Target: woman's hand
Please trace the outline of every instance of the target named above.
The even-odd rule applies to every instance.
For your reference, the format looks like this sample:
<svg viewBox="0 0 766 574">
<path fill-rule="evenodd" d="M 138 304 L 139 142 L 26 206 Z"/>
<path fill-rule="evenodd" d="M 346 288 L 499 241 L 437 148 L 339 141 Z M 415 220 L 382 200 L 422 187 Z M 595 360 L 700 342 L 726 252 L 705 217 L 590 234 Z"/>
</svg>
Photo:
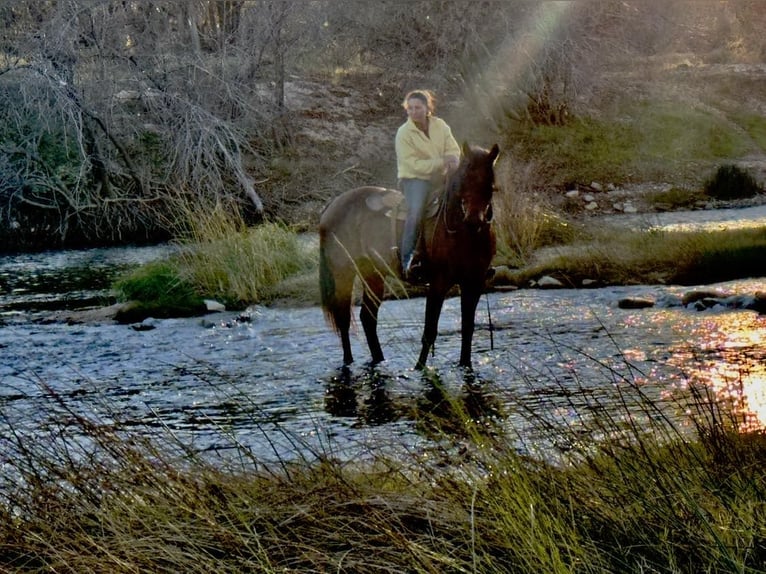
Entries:
<svg viewBox="0 0 766 574">
<path fill-rule="evenodd" d="M 444 167 L 447 173 L 453 172 L 458 168 L 459 162 L 459 158 L 453 155 L 449 155 L 444 157 Z"/>
</svg>

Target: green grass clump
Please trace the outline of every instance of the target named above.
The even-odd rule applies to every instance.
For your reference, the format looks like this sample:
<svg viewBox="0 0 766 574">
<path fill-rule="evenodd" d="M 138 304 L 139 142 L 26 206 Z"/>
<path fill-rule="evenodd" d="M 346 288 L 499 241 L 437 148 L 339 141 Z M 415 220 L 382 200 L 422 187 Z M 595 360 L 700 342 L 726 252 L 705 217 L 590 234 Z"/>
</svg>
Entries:
<svg viewBox="0 0 766 574">
<path fill-rule="evenodd" d="M 267 302 L 283 295 L 279 287 L 283 281 L 294 282 L 297 275 L 312 275 L 317 259 L 317 251 L 312 245 L 284 226 L 272 222 L 254 227 L 230 232 L 205 240 L 184 251 L 180 258 L 179 266 L 184 277 L 200 292 L 234 306 L 258 302 Z M 312 284 L 316 290 L 316 280 Z"/>
<path fill-rule="evenodd" d="M 177 265 L 170 261 L 160 261 L 150 263 L 139 268 L 117 281 L 114 286 L 120 300 L 132 303 L 119 312 L 117 319 L 124 322 L 140 320 L 149 316 L 158 317 L 191 316 L 203 312 L 205 308 L 203 298 L 192 284 L 184 279 Z"/>
<path fill-rule="evenodd" d="M 513 281 L 518 286 L 528 285 L 529 281 L 544 275 L 554 275 L 573 287 L 580 286 L 585 279 L 595 280 L 601 284 L 624 285 L 647 284 L 701 284 L 766 275 L 766 230 L 751 228 L 715 231 L 675 231 L 604 229 L 592 230 L 588 236 L 584 232 L 577 242 L 548 249 L 541 253 L 525 267 L 516 272 Z"/>
<path fill-rule="evenodd" d="M 713 176 L 705 182 L 705 190 L 708 195 L 717 199 L 736 199 L 753 197 L 762 191 L 755 179 L 749 172 L 735 165 L 723 165 L 718 168 Z"/>
<path fill-rule="evenodd" d="M 114 285 L 120 300 L 133 302 L 120 311 L 118 319 L 125 322 L 142 319 L 148 316 L 161 317 L 195 315 L 205 311 L 204 298 L 215 299 L 232 308 L 241 308 L 252 303 L 266 303 L 278 298 L 285 298 L 304 303 L 317 301 L 316 248 L 308 239 L 302 238 L 282 225 L 269 223 L 253 228 L 225 229 L 196 243 L 187 244 L 168 260 L 148 264 L 135 270 Z"/>
</svg>

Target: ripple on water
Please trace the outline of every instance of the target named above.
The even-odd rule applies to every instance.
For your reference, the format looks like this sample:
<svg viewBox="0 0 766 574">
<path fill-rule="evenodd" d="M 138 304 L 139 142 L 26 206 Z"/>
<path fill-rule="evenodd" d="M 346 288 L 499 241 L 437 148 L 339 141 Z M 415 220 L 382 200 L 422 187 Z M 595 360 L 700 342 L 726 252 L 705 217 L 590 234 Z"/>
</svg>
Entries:
<svg viewBox="0 0 766 574">
<path fill-rule="evenodd" d="M 339 369 L 340 345 L 318 309 L 254 309 L 250 322 L 237 321 L 236 314 L 226 313 L 200 319 L 172 319 L 157 321 L 155 330 L 139 332 L 120 325 L 8 324 L 0 328 L 0 345 L 4 359 L 0 366 L 0 405 L 7 424 L 33 431 L 41 416 L 61 416 L 61 405 L 95 419 L 158 434 L 164 428 L 195 449 L 221 453 L 244 446 L 264 459 L 331 450 L 335 456 L 362 456 L 374 445 L 393 445 L 393 438 L 410 449 L 424 440 L 419 416 L 439 406 L 430 380 L 411 370 L 419 350 L 423 299 L 384 303 L 380 317 L 380 336 L 388 360 L 375 370 L 363 365 L 369 356 L 361 333 L 356 332 L 351 343 L 358 362 L 348 369 Z M 475 409 L 491 411 L 510 428 L 527 451 L 574 448 L 595 436 L 587 421 L 614 407 L 622 424 L 655 425 L 658 414 L 639 404 L 647 396 L 675 413 L 678 395 L 699 384 L 737 404 L 744 422 L 762 425 L 766 419 L 764 389 L 764 318 L 750 311 L 692 311 L 682 308 L 618 309 L 615 302 L 624 296 L 659 296 L 678 291 L 673 287 L 624 287 L 592 290 L 526 291 L 492 295 L 479 303 L 474 377 L 469 380 L 454 366 L 459 354 L 459 300 L 447 300 L 434 355 L 429 361 L 444 387 Z M 716 288 L 737 292 L 765 290 L 762 279 L 722 284 Z M 535 436 L 536 430 L 555 423 L 567 428 L 566 436 Z M 490 339 L 487 299 L 493 331 Z M 634 410 L 626 415 L 623 404 Z"/>
</svg>

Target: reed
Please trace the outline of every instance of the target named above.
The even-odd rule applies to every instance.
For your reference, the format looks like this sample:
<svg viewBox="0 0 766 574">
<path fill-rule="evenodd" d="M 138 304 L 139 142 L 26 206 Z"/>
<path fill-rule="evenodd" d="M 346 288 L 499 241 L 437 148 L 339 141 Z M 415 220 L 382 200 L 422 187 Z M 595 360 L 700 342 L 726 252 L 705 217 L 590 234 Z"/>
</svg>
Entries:
<svg viewBox="0 0 766 574">
<path fill-rule="evenodd" d="M 214 463 L 157 424 L 149 434 L 120 427 L 118 416 L 107 422 L 97 415 L 74 410 L 71 402 L 42 384 L 40 394 L 49 406 L 36 416 L 49 421 L 33 442 L 26 437 L 25 425 L 4 411 L 0 455 L 4 470 L 0 485 L 0 566 L 7 571 L 107 572 L 170 571 L 197 572 L 579 572 L 756 573 L 766 560 L 766 436 L 761 432 L 739 433 L 735 418 L 702 388 L 670 401 L 649 398 L 643 385 L 613 373 L 598 395 L 588 392 L 594 385 L 571 386 L 573 381 L 521 381 L 516 384 L 569 388 L 564 400 L 588 402 L 573 418 L 552 397 L 527 404 L 513 400 L 512 389 L 467 374 L 460 390 L 444 383 L 436 371 L 426 371 L 422 382 L 429 397 L 407 414 L 429 445 L 413 450 L 404 446 L 397 457 L 370 449 L 362 459 L 344 460 L 326 436 L 326 448 L 311 447 L 299 436 L 286 436 L 302 455 L 267 465 L 232 437 L 230 461 Z M 510 408 L 517 423 L 509 426 Z M 513 429 L 524 425 L 523 437 Z"/>
<path fill-rule="evenodd" d="M 199 292 L 236 306 L 256 302 L 265 303 L 281 294 L 277 287 L 282 281 L 300 274 L 310 274 L 316 266 L 316 252 L 285 226 L 274 223 L 264 223 L 252 229 L 243 228 L 207 236 L 196 242 L 191 249 L 185 249 L 178 255 L 180 275 L 194 285 Z"/>
</svg>

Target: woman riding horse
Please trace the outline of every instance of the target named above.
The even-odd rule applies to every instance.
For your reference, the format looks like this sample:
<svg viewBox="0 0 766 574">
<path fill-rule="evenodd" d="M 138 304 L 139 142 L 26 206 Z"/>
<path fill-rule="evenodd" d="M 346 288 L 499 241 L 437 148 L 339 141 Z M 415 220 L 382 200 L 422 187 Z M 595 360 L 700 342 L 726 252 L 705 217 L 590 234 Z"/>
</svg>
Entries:
<svg viewBox="0 0 766 574">
<path fill-rule="evenodd" d="M 491 203 L 494 186 L 494 163 L 499 153 L 497 144 L 489 150 L 463 145 L 463 157 L 458 168 L 449 178 L 436 216 L 424 220 L 423 233 L 429 268 L 425 321 L 421 349 L 416 368 L 423 368 L 436 337 L 439 316 L 448 290 L 455 284 L 460 286 L 462 323 L 460 365 L 471 367 L 471 348 L 477 303 L 484 289 L 486 275 L 495 252 L 495 236 L 491 226 L 492 210 Z M 403 228 L 391 207 L 402 197 L 399 192 L 378 187 L 362 187 L 340 194 L 325 210 L 320 219 L 320 289 L 322 306 L 326 316 L 341 337 L 344 365 L 354 361 L 350 343 L 351 305 L 355 277 L 360 277 L 363 291 L 360 317 L 374 364 L 384 359 L 377 333 L 378 312 L 384 293 L 386 277 L 398 274 L 399 262 L 396 254 Z"/>
</svg>

